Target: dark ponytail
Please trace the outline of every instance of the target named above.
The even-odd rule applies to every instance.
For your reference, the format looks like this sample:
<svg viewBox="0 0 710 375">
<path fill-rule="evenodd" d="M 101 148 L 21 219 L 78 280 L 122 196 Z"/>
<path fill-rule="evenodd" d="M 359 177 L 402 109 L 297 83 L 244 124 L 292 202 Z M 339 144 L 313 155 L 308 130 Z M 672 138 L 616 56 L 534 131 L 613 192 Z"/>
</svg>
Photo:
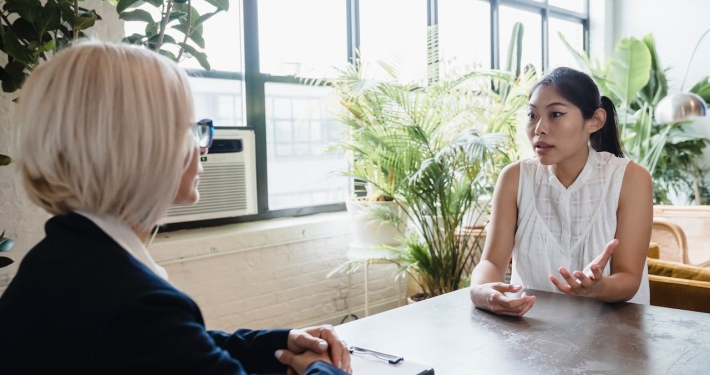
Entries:
<svg viewBox="0 0 710 375">
<path fill-rule="evenodd" d="M 618 129 L 616 111 L 613 103 L 607 96 L 601 96 L 596 83 L 586 74 L 567 67 L 559 67 L 546 75 L 531 89 L 531 95 L 539 86 L 549 86 L 554 88 L 558 94 L 579 108 L 584 119 L 591 119 L 597 109 L 603 108 L 607 114 L 604 126 L 596 132 L 590 135 L 590 145 L 598 152 L 608 152 L 618 157 L 624 157 L 623 151 Z"/>
<path fill-rule="evenodd" d="M 592 147 L 595 150 L 599 152 L 603 151 L 608 152 L 618 157 L 624 157 L 623 151 L 618 129 L 618 121 L 615 107 L 611 99 L 605 96 L 601 96 L 601 103 L 600 107 L 606 111 L 606 120 L 603 127 L 590 135 L 590 143 Z"/>
</svg>

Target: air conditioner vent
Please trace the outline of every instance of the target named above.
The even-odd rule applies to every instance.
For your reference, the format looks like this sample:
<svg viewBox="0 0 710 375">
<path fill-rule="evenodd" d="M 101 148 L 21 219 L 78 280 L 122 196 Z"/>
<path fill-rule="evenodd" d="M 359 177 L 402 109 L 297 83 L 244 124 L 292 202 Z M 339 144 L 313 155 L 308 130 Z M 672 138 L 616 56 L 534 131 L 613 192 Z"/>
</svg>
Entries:
<svg viewBox="0 0 710 375">
<path fill-rule="evenodd" d="M 176 205 L 170 206 L 161 224 L 240 216 L 257 213 L 256 185 L 255 176 L 254 135 L 252 131 L 247 130 L 223 129 L 217 128 L 215 132 L 215 139 L 208 153 L 203 159 L 203 172 L 200 176 L 200 182 L 199 186 L 200 198 L 199 203 L 192 205 Z"/>
</svg>

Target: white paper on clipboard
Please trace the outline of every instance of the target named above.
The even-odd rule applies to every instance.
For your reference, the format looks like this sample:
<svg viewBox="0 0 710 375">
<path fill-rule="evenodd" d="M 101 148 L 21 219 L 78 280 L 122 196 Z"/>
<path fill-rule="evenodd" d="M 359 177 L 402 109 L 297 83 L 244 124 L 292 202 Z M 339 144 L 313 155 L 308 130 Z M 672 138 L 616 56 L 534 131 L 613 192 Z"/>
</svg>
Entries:
<svg viewBox="0 0 710 375">
<path fill-rule="evenodd" d="M 369 355 L 351 354 L 351 366 L 353 370 L 353 375 L 435 375 L 434 370 L 431 366 L 421 363 L 405 359 L 397 364 L 391 364 L 384 360 Z"/>
</svg>

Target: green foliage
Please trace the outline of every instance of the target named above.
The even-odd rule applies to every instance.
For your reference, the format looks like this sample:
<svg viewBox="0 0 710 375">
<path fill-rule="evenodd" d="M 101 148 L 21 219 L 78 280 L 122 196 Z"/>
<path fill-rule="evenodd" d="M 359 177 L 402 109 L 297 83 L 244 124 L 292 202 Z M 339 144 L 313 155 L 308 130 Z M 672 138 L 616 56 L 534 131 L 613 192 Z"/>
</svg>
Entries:
<svg viewBox="0 0 710 375">
<path fill-rule="evenodd" d="M 310 82 L 331 86 L 339 103 L 340 122 L 347 130 L 347 134 L 335 148 L 344 151 L 349 155 L 350 169 L 342 173 L 368 184 L 370 196 L 383 196 L 396 201 L 407 215 L 411 226 L 409 235 L 401 239 L 404 248 L 383 246 L 381 259 L 398 265 L 398 277 L 410 273 L 428 295 L 438 295 L 459 289 L 473 266 L 474 254 L 471 231 L 460 229 L 473 226 L 477 218 L 470 212 L 486 212 L 489 201 L 480 198 L 490 196 L 501 167 L 517 159 L 517 148 L 515 144 L 516 128 L 532 82 L 533 71 L 519 77 L 509 72 L 476 70 L 435 80 L 402 83 L 398 81 L 396 64 L 379 62 L 373 66 L 368 66 L 359 61 L 339 71 L 337 77 Z M 348 262 L 331 273 L 355 269 L 369 260 Z M 380 69 L 388 79 L 373 80 L 370 69 Z M 383 214 L 377 218 L 383 221 L 392 220 Z"/>
<path fill-rule="evenodd" d="M 209 70 L 210 66 L 206 54 L 202 51 L 205 47 L 205 41 L 203 37 L 203 24 L 216 14 L 229 10 L 229 0 L 203 0 L 215 8 L 210 12 L 200 14 L 193 5 L 193 0 L 118 0 L 116 7 L 120 19 L 130 22 L 142 22 L 146 24 L 144 32 L 126 36 L 122 41 L 133 44 L 139 44 L 168 57 L 176 61 L 180 61 L 189 56 L 194 57 L 204 69 Z"/>
<path fill-rule="evenodd" d="M 597 61 L 593 66 L 584 54 L 574 50 L 566 41 L 560 32 L 559 36 L 585 72 L 591 75 L 604 95 L 609 96 L 617 107 L 621 135 L 626 154 L 635 161 L 650 171 L 654 181 L 654 199 L 656 203 L 669 204 L 668 195 L 670 191 L 694 197 L 697 190 L 697 180 L 702 178 L 702 173 L 698 163 L 703 150 L 710 142 L 710 140 L 696 134 L 684 123 L 660 124 L 655 122 L 653 116 L 655 108 L 659 101 L 668 95 L 668 81 L 655 46 L 655 41 L 652 35 L 647 35 L 641 40 L 634 38 L 624 38 L 616 47 L 610 59 L 602 67 Z M 710 81 L 706 76 L 689 91 L 699 94 L 707 102 L 710 97 Z"/>
<path fill-rule="evenodd" d="M 0 78 L 3 92 L 14 92 L 21 88 L 26 78 L 40 62 L 47 59 L 48 54 L 64 47 L 77 38 L 84 36 L 84 31 L 94 25 L 101 17 L 93 10 L 86 9 L 78 6 L 78 1 L 70 0 L 5 0 L 0 15 L 0 25 L 2 33 L 0 40 L 0 50 L 7 55 L 7 64 L 0 69 Z"/>
</svg>

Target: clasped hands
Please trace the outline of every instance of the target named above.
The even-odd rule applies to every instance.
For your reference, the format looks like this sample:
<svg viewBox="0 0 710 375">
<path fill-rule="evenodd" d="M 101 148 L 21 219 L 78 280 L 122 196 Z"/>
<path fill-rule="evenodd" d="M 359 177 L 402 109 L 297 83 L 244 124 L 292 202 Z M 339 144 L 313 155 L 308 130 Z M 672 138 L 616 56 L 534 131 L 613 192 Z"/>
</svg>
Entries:
<svg viewBox="0 0 710 375">
<path fill-rule="evenodd" d="M 471 299 L 476 307 L 488 310 L 500 315 L 523 316 L 533 305 L 535 301 L 535 296 L 530 296 L 524 292 L 520 298 L 509 298 L 504 293 L 516 293 L 522 289 L 522 285 L 514 285 L 497 282 L 478 285 L 471 289 Z M 566 285 L 552 274 L 548 277 L 557 289 L 563 293 L 574 296 L 594 297 L 600 287 L 604 270 L 614 251 L 619 241 L 615 239 L 607 244 L 603 252 L 581 271 L 575 271 L 571 273 L 562 266 L 558 271 L 567 283 Z"/>
<path fill-rule="evenodd" d="M 287 375 L 301 375 L 305 373 L 311 363 L 318 361 L 323 361 L 333 365 L 348 373 L 352 373 L 350 362 L 350 352 L 345 342 L 340 340 L 332 326 L 328 325 L 299 329 L 293 329 L 289 332 L 286 350 L 280 350 L 276 351 L 275 356 L 280 362 L 288 366 Z"/>
</svg>

